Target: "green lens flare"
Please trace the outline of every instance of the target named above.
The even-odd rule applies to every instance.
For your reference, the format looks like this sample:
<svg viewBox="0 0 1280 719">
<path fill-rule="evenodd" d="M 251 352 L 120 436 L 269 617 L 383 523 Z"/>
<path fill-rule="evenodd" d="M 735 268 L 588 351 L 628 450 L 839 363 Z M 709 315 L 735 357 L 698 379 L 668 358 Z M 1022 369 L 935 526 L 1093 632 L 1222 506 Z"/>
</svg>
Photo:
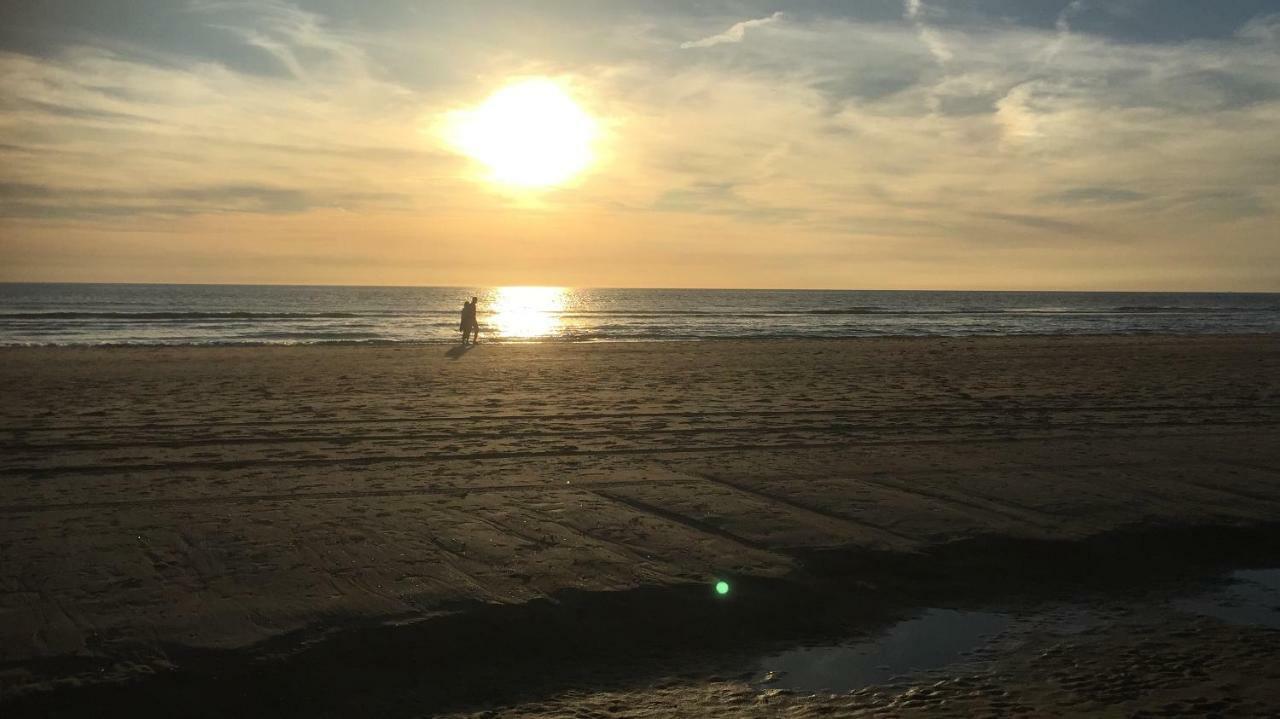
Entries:
<svg viewBox="0 0 1280 719">
<path fill-rule="evenodd" d="M 725 581 L 718 581 L 715 586 L 716 592 L 721 595 L 727 595 L 730 589 L 730 585 Z"/>
</svg>

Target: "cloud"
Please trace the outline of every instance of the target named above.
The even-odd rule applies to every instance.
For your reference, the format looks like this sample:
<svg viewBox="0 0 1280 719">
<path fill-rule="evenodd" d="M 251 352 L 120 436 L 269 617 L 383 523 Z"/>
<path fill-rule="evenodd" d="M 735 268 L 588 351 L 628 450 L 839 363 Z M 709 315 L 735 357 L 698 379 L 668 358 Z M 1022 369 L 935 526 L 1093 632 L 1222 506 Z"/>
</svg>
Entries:
<svg viewBox="0 0 1280 719">
<path fill-rule="evenodd" d="M 719 183 L 699 182 L 686 187 L 671 190 L 664 193 L 652 204 L 651 209 L 660 212 L 677 212 L 722 215 L 762 222 L 777 222 L 795 219 L 803 215 L 804 211 L 794 208 L 773 206 L 767 203 L 749 200 L 741 196 L 733 183 Z"/>
<path fill-rule="evenodd" d="M 1087 0 L 1072 0 L 1059 14 L 1055 20 L 1055 27 L 1061 37 L 1071 33 L 1071 22 L 1074 16 L 1085 10 L 1087 6 Z"/>
<path fill-rule="evenodd" d="M 414 205 L 408 167 L 421 173 L 452 165 L 455 161 L 424 144 L 417 127 L 425 98 L 390 80 L 370 60 L 355 35 L 332 29 L 318 16 L 286 6 L 203 3 L 194 7 L 199 17 L 216 19 L 206 32 L 240 38 L 242 53 L 262 47 L 261 38 L 270 38 L 287 73 L 268 75 L 238 72 L 223 64 L 169 54 L 140 52 L 135 48 L 70 45 L 42 57 L 0 51 L 0 119 L 7 139 L 0 152 L 0 214 L 10 217 L 121 217 L 236 212 L 270 214 L 303 212 L 322 207 L 397 209 Z M 44 189 L 17 196 L 22 187 Z"/>
<path fill-rule="evenodd" d="M 704 48 L 726 43 L 738 43 L 744 39 L 747 29 L 761 27 L 780 21 L 784 18 L 784 13 L 779 11 L 767 17 L 748 20 L 736 23 L 722 33 L 697 40 L 683 43 L 679 46 L 683 49 Z"/>
<path fill-rule="evenodd" d="M 1210 190 L 1190 193 L 1178 199 L 1179 203 L 1191 208 L 1198 213 L 1207 213 L 1218 219 L 1230 222 L 1244 219 L 1273 217 L 1275 210 L 1255 192 L 1249 189 L 1227 189 L 1225 190 Z"/>
<path fill-rule="evenodd" d="M 1084 11 L 1087 6 L 1087 0 L 1073 0 L 1055 17 L 1054 26 L 1057 34 L 1053 41 L 1046 49 L 1044 53 L 1044 60 L 1051 61 L 1058 55 L 1069 40 L 1072 32 L 1071 23 L 1075 16 Z"/>
<path fill-rule="evenodd" d="M 190 6 L 192 11 L 211 17 L 227 16 L 223 23 L 210 23 L 209 27 L 226 31 L 250 46 L 264 52 L 275 60 L 296 79 L 309 80 L 314 69 L 326 69 L 358 74 L 365 72 L 368 58 L 362 48 L 326 27 L 324 17 L 288 4 L 269 1 L 253 7 L 253 23 L 243 23 L 244 4 L 198 0 Z"/>
<path fill-rule="evenodd" d="M 0 182 L 0 213 L 8 217 L 51 218 L 155 217 L 229 213 L 280 214 L 300 213 L 322 208 L 381 207 L 385 209 L 405 208 L 412 199 L 399 193 L 353 191 L 347 190 L 319 191 L 253 184 L 221 184 L 164 188 L 117 189 L 97 187 L 53 186 L 32 183 Z"/>
<path fill-rule="evenodd" d="M 920 0 L 904 0 L 904 17 L 913 23 L 919 37 L 939 64 L 944 66 L 953 59 L 954 55 L 939 33 L 924 23 L 924 16 L 931 10 Z"/>
<path fill-rule="evenodd" d="M 1239 37 L 1264 43 L 1280 43 L 1280 13 L 1274 13 L 1253 18 L 1240 28 L 1237 33 Z"/>
<path fill-rule="evenodd" d="M 1147 199 L 1148 195 L 1141 192 L 1126 189 L 1100 186 L 1089 186 L 1072 188 L 1044 196 L 1042 200 L 1047 203 L 1069 205 L 1095 205 L 1124 204 L 1136 202 Z"/>
<path fill-rule="evenodd" d="M 982 217 L 1012 223 L 1037 230 L 1050 231 L 1055 233 L 1076 234 L 1088 229 L 1079 223 L 1035 215 L 995 212 L 978 213 Z"/>
</svg>

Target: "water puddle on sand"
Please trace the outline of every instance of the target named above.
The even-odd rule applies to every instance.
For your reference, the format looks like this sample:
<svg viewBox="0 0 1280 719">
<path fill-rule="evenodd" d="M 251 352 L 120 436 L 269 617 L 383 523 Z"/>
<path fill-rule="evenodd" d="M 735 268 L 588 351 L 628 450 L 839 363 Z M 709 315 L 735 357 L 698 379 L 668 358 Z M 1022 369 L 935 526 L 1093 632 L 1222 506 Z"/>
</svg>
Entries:
<svg viewBox="0 0 1280 719">
<path fill-rule="evenodd" d="M 998 636 L 1007 639 L 1030 626 L 1065 636 L 1105 626 L 1115 619 L 1115 606 L 1063 603 L 1042 606 L 1027 612 L 1007 613 L 930 609 L 912 619 L 898 623 L 880 634 L 833 646 L 801 647 L 764 657 L 757 664 L 758 685 L 800 692 L 847 692 L 884 684 L 941 669 L 976 669 L 992 658 L 986 650 Z M 1230 623 L 1280 629 L 1280 569 L 1233 571 L 1210 590 L 1169 600 L 1166 606 L 1182 613 L 1208 616 Z M 1152 604 L 1123 604 L 1124 611 L 1150 609 Z"/>
<path fill-rule="evenodd" d="M 997 613 L 930 609 L 918 617 L 895 625 L 882 635 L 855 643 L 826 647 L 803 647 L 766 657 L 760 661 L 760 672 L 770 687 L 803 692 L 845 692 L 883 683 L 897 677 L 941 668 L 964 661 L 963 654 L 975 650 L 1010 626 L 1010 616 Z"/>
<path fill-rule="evenodd" d="M 1209 616 L 1234 624 L 1254 625 L 1280 629 L 1280 569 L 1237 570 L 1228 575 L 1226 585 L 1193 597 L 1176 600 L 1171 604 L 1180 611 Z"/>
</svg>

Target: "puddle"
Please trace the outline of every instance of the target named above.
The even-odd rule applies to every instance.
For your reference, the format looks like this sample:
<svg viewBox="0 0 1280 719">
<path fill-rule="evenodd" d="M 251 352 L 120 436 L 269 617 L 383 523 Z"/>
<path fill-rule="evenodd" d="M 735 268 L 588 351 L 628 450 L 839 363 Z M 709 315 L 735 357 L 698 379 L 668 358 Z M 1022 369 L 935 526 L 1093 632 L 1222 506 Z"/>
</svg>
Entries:
<svg viewBox="0 0 1280 719">
<path fill-rule="evenodd" d="M 985 659 L 982 651 L 998 634 L 1010 638 L 1029 627 L 1059 635 L 1075 634 L 1103 626 L 1113 620 L 1105 610 L 1100 615 L 1094 606 L 1069 603 L 1045 606 L 1014 616 L 1003 613 L 930 609 L 915 618 L 897 624 L 881 634 L 850 643 L 821 647 L 802 647 L 765 657 L 758 662 L 759 681 L 769 687 L 802 692 L 845 692 L 888 683 L 920 673 L 968 665 L 977 668 Z M 1280 629 L 1280 569 L 1234 571 L 1225 577 L 1225 581 L 1201 594 L 1169 600 L 1168 606 L 1182 612 L 1210 616 L 1227 622 Z"/>
<path fill-rule="evenodd" d="M 884 683 L 895 677 L 941 668 L 966 661 L 962 654 L 976 649 L 1009 627 L 1011 620 L 1006 614 L 930 609 L 917 618 L 897 624 L 882 635 L 856 643 L 825 647 L 804 647 L 767 657 L 760 661 L 760 673 L 768 678 L 770 687 L 805 692 L 827 691 L 844 692 Z"/>
<path fill-rule="evenodd" d="M 1242 570 L 1233 572 L 1228 576 L 1226 585 L 1203 594 L 1173 601 L 1173 606 L 1181 611 L 1210 616 L 1233 624 L 1254 625 L 1280 629 L 1280 569 Z"/>
</svg>

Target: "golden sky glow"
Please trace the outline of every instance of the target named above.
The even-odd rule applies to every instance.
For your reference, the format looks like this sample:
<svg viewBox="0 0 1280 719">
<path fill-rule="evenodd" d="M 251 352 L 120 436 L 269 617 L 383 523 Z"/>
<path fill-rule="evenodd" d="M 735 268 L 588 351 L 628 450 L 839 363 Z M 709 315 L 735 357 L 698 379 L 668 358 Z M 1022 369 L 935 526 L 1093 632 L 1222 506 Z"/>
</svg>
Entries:
<svg viewBox="0 0 1280 719">
<path fill-rule="evenodd" d="M 235 282 L 486 286 L 807 287 L 886 289 L 1135 289 L 1280 291 L 1280 0 L 1123 2 L 909 0 L 880 2 L 580 3 L 477 0 L 468 3 L 98 0 L 91 3 L 10 3 L 0 28 L 0 281 Z"/>
</svg>

